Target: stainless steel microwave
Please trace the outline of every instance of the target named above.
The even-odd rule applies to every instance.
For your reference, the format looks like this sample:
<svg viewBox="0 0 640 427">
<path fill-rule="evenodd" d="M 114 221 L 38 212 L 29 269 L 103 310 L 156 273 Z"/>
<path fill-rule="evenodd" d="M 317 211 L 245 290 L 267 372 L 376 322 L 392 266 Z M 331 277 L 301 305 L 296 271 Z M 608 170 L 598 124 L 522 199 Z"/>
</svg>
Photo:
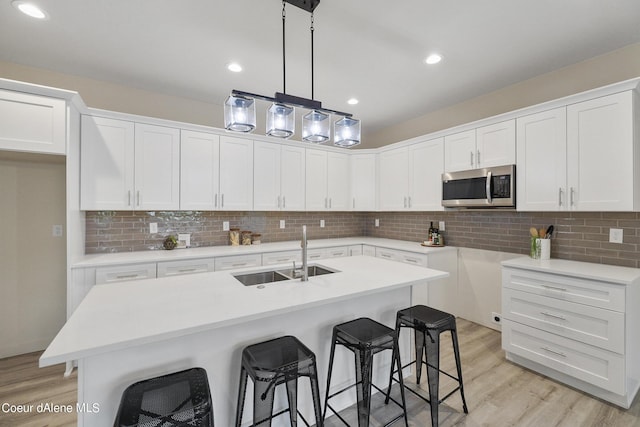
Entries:
<svg viewBox="0 0 640 427">
<path fill-rule="evenodd" d="M 464 171 L 442 173 L 442 206 L 452 208 L 515 208 L 515 165 L 506 165 L 508 166 L 491 167 Z"/>
</svg>

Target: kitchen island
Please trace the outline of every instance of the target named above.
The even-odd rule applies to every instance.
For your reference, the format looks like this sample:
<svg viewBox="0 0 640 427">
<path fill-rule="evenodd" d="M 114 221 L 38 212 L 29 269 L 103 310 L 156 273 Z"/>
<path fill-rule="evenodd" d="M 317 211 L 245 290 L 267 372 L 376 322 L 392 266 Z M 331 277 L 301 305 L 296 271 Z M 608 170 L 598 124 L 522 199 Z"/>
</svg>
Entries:
<svg viewBox="0 0 640 427">
<path fill-rule="evenodd" d="M 412 304 L 412 286 L 425 286 L 429 281 L 446 277 L 449 273 L 365 256 L 321 260 L 320 264 L 338 272 L 331 274 L 312 277 L 305 283 L 295 280 L 276 282 L 260 287 L 242 285 L 227 271 L 94 286 L 41 357 L 40 366 L 78 360 L 78 400 L 80 407 L 88 410 L 78 413 L 78 425 L 96 427 L 112 425 L 122 393 L 127 386 L 139 380 L 197 366 L 207 370 L 212 391 L 216 425 L 233 425 L 242 349 L 247 345 L 282 335 L 295 335 L 317 354 L 321 395 L 324 391 L 332 327 L 338 323 L 365 316 L 389 325 L 394 325 L 396 311 Z M 340 388 L 353 378 L 353 356 L 345 352 L 336 355 L 332 389 Z M 311 401 L 305 381 L 301 380 L 299 408 L 306 418 L 312 414 Z M 389 357 L 380 356 L 376 362 L 376 379 L 383 382 L 388 373 Z M 283 390 L 276 392 L 276 408 L 286 406 Z M 353 403 L 354 399 L 347 394 L 335 406 L 344 407 Z M 246 399 L 245 420 L 250 420 L 252 399 Z M 273 425 L 288 425 L 287 417 L 279 417 Z M 410 351 L 407 337 L 401 343 L 403 353 Z M 252 393 L 250 385 L 246 393 Z"/>
</svg>

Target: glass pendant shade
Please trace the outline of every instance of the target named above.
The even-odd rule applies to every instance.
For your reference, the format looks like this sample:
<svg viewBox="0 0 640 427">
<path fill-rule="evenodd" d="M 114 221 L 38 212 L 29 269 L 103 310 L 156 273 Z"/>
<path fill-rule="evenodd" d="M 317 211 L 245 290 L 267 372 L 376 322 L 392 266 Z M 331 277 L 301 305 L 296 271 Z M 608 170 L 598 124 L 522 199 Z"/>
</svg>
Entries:
<svg viewBox="0 0 640 427">
<path fill-rule="evenodd" d="M 329 139 L 330 129 L 330 115 L 317 110 L 314 110 L 303 116 L 302 121 L 302 139 L 305 141 L 315 143 L 323 143 Z"/>
<path fill-rule="evenodd" d="M 241 96 L 235 96 L 231 95 L 227 99 L 224 106 L 225 122 L 225 129 L 236 132 L 242 132 L 246 133 L 251 132 L 255 129 L 256 124 L 255 103 L 253 99 Z"/>
<path fill-rule="evenodd" d="M 266 127 L 267 131 L 266 134 L 270 136 L 282 138 L 288 138 L 293 135 L 295 128 L 295 120 L 294 108 L 280 103 L 273 103 L 270 108 L 267 109 L 266 116 Z"/>
<path fill-rule="evenodd" d="M 342 147 L 351 147 L 360 144 L 361 140 L 361 124 L 360 120 L 353 119 L 349 117 L 344 117 L 334 123 L 334 145 Z"/>
</svg>

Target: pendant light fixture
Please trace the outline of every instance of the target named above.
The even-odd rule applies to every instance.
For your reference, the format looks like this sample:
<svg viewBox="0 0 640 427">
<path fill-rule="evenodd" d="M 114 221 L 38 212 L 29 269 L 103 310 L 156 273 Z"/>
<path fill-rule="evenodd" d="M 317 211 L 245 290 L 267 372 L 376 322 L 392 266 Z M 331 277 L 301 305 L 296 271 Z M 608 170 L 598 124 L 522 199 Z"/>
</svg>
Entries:
<svg viewBox="0 0 640 427">
<path fill-rule="evenodd" d="M 359 120 L 353 118 L 352 114 L 323 108 L 321 102 L 314 99 L 314 18 L 313 13 L 321 0 L 282 0 L 282 7 L 283 83 L 283 93 L 278 92 L 272 97 L 254 94 L 233 89 L 225 104 L 225 128 L 230 131 L 239 132 L 252 132 L 256 127 L 255 114 L 255 99 L 272 102 L 266 113 L 266 134 L 273 137 L 288 138 L 295 133 L 295 106 L 309 111 L 302 116 L 301 123 L 303 141 L 314 143 L 324 143 L 330 139 L 332 116 L 340 116 L 334 124 L 334 145 L 342 147 L 352 147 L 360 143 L 360 137 L 361 129 Z M 285 53 L 286 7 L 287 3 L 300 8 L 310 13 L 311 17 L 311 99 L 294 96 L 286 93 L 286 57 Z"/>
</svg>

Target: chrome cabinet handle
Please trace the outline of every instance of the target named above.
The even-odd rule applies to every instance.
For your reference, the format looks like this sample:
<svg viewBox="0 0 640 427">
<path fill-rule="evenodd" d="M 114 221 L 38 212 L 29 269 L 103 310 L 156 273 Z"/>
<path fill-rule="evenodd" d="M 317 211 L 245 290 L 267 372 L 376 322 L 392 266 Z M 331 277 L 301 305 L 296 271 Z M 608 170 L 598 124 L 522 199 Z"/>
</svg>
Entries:
<svg viewBox="0 0 640 427">
<path fill-rule="evenodd" d="M 218 194 L 216 193 L 214 197 L 214 207 L 217 208 L 218 206 Z"/>
<path fill-rule="evenodd" d="M 562 195 L 563 191 L 561 187 L 559 189 L 558 200 L 559 206 L 562 206 L 563 204 L 562 199 Z"/>
<path fill-rule="evenodd" d="M 224 194 L 221 194 L 221 208 L 224 208 Z"/>
<path fill-rule="evenodd" d="M 243 263 L 236 263 L 232 264 L 232 267 L 246 266 L 248 264 L 245 262 Z"/>
<path fill-rule="evenodd" d="M 408 207 L 411 208 L 412 206 L 412 199 L 410 195 L 408 198 Z"/>
<path fill-rule="evenodd" d="M 286 200 L 285 196 L 282 196 L 282 207 L 285 208 L 286 208 Z"/>
<path fill-rule="evenodd" d="M 565 292 L 568 290 L 565 288 L 557 287 L 549 285 L 547 285 L 543 284 L 542 287 L 546 288 L 546 289 L 563 292 Z"/>
<path fill-rule="evenodd" d="M 354 196 L 353 201 L 353 207 L 355 210 L 356 205 L 356 201 Z"/>
<path fill-rule="evenodd" d="M 123 279 L 134 278 L 138 277 L 138 274 L 130 274 L 126 275 L 117 275 L 116 278 L 119 279 Z"/>
<path fill-rule="evenodd" d="M 555 318 L 561 320 L 565 320 L 567 319 L 563 316 L 557 315 L 547 312 L 543 312 L 539 312 L 543 315 L 549 317 Z"/>
<path fill-rule="evenodd" d="M 563 357 L 567 357 L 565 353 L 551 349 L 551 348 L 544 346 L 546 347 L 541 347 L 541 349 L 546 351 L 557 355 Z"/>
<path fill-rule="evenodd" d="M 410 258 L 405 258 L 405 261 L 413 263 L 417 263 L 418 261 L 418 260 Z"/>
<path fill-rule="evenodd" d="M 407 198 L 405 195 L 404 200 L 404 208 L 407 208 Z"/>
<path fill-rule="evenodd" d="M 332 198 L 329 198 L 329 209 L 333 208 L 332 207 Z"/>
<path fill-rule="evenodd" d="M 570 206 L 574 206 L 574 191 L 575 193 L 574 187 L 570 187 Z"/>
<path fill-rule="evenodd" d="M 472 167 L 474 163 L 473 160 L 474 155 L 472 150 L 470 153 L 470 164 Z"/>
<path fill-rule="evenodd" d="M 487 174 L 485 187 L 486 195 L 487 199 L 490 204 L 492 203 L 491 184 L 492 177 L 492 173 L 490 170 Z"/>
<path fill-rule="evenodd" d="M 190 272 L 196 271 L 198 269 L 196 268 L 185 268 L 177 270 L 181 273 Z"/>
<path fill-rule="evenodd" d="M 137 193 L 136 198 L 137 196 L 137 202 L 136 204 L 139 208 L 140 204 L 140 192 L 138 189 Z"/>
<path fill-rule="evenodd" d="M 478 166 L 480 166 L 481 161 L 480 160 L 480 152 L 481 151 L 477 150 L 476 161 Z"/>
<path fill-rule="evenodd" d="M 383 253 L 379 254 L 381 255 L 381 257 L 387 258 L 391 258 L 391 255 L 389 254 Z"/>
</svg>

